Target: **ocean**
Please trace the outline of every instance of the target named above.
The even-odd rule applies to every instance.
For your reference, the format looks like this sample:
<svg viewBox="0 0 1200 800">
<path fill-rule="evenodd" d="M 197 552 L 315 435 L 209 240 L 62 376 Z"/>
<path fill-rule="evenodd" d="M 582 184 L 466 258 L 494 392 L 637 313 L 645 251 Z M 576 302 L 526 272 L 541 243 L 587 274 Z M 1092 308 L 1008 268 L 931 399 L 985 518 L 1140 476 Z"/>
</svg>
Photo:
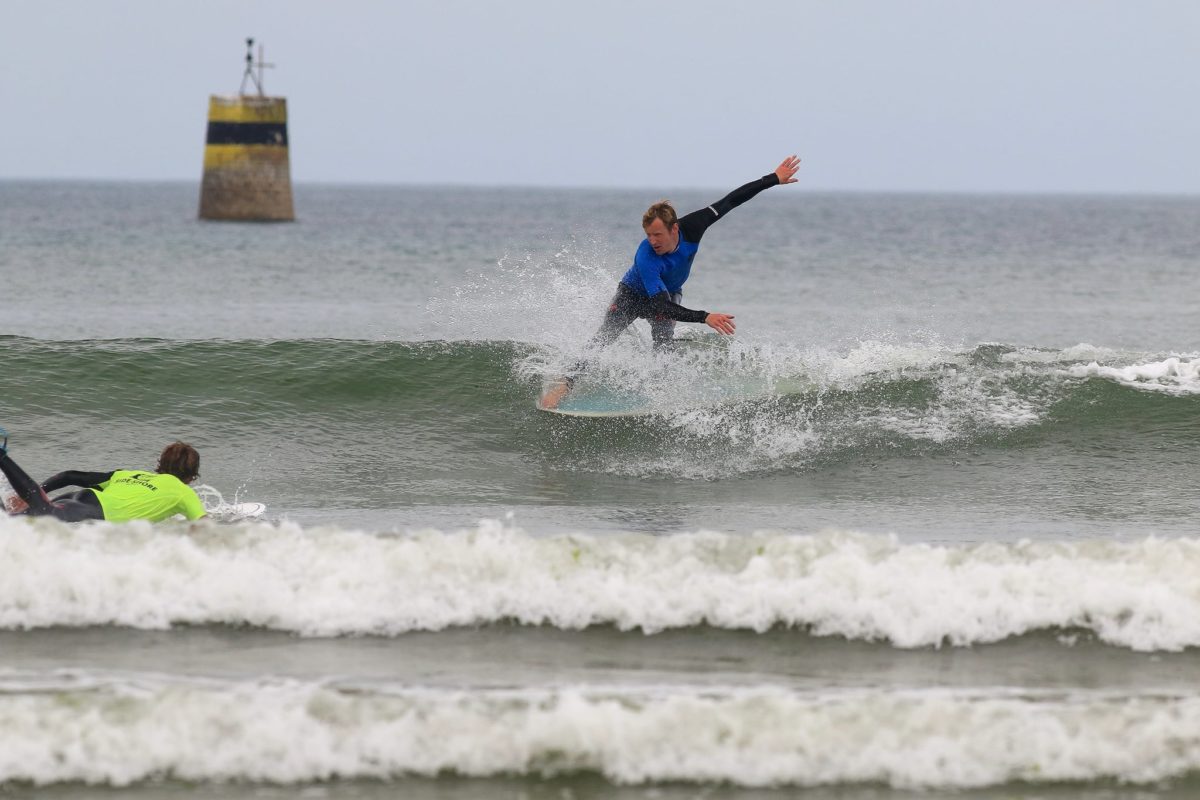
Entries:
<svg viewBox="0 0 1200 800">
<path fill-rule="evenodd" d="M 643 321 L 600 354 L 587 345 L 640 239 L 643 208 L 666 195 L 684 212 L 713 202 L 728 190 L 297 186 L 295 224 L 200 222 L 193 183 L 0 182 L 0 418 L 14 459 L 39 480 L 64 469 L 152 468 L 163 445 L 180 438 L 199 448 L 205 502 L 264 502 L 262 521 L 71 524 L 0 517 L 0 797 L 201 800 L 211 798 L 654 798 L 969 799 L 1182 798 L 1200 795 L 1200 326 L 1200 197 L 836 194 L 774 187 L 707 231 L 683 305 L 736 314 L 736 337 L 681 324 L 677 349 L 655 354 Z M 586 357 L 595 380 L 647 396 L 653 415 L 579 420 L 534 409 L 541 385 Z"/>
</svg>

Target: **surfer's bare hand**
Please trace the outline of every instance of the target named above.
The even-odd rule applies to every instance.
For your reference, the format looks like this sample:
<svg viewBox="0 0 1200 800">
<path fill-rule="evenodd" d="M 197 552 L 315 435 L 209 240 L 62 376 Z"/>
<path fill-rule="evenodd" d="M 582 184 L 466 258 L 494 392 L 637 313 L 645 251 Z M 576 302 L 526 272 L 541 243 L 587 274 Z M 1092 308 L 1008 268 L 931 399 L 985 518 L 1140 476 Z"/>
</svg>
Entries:
<svg viewBox="0 0 1200 800">
<path fill-rule="evenodd" d="M 28 510 L 28 504 L 22 499 L 14 495 L 6 499 L 5 503 L 5 507 L 8 512 L 12 514 L 18 514 Z"/>
<path fill-rule="evenodd" d="M 732 335 L 735 331 L 734 315 L 714 312 L 708 314 L 705 320 L 705 324 L 722 334 Z"/>
<path fill-rule="evenodd" d="M 798 170 L 800 163 L 800 159 L 795 155 L 791 155 L 784 160 L 774 171 L 779 180 L 780 185 L 788 184 L 798 182 L 794 176 Z"/>
</svg>

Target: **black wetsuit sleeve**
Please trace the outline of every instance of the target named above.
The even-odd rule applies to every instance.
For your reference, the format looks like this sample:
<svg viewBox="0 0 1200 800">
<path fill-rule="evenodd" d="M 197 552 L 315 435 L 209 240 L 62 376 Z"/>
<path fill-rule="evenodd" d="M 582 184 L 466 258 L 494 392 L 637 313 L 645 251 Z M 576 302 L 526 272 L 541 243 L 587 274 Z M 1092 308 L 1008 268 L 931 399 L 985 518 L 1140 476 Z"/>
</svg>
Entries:
<svg viewBox="0 0 1200 800">
<path fill-rule="evenodd" d="M 63 471 L 51 477 L 40 485 L 44 492 L 52 492 L 67 486 L 74 486 L 88 488 L 94 487 L 110 479 L 114 473 L 107 472 Z"/>
<path fill-rule="evenodd" d="M 650 298 L 650 302 L 655 314 L 670 319 L 682 322 L 695 323 L 703 323 L 709 314 L 705 311 L 688 309 L 672 301 L 668 292 L 662 291 Z"/>
<path fill-rule="evenodd" d="M 709 206 L 686 215 L 679 220 L 681 236 L 689 242 L 698 243 L 709 226 L 738 206 L 749 200 L 764 190 L 779 184 L 779 179 L 775 173 L 770 173 L 757 180 L 744 184 Z"/>
</svg>

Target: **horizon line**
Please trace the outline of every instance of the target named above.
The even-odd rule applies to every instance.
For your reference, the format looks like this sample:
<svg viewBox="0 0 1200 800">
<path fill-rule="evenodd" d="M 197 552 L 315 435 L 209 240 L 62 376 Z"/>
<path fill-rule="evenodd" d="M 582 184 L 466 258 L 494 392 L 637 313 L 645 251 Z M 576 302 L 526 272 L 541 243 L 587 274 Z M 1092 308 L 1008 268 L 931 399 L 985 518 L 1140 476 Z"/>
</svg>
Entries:
<svg viewBox="0 0 1200 800">
<path fill-rule="evenodd" d="M 602 191 L 722 191 L 714 185 L 679 185 L 675 186 L 521 183 L 483 183 L 448 181 L 436 183 L 416 181 L 362 181 L 317 179 L 293 181 L 293 187 L 382 189 L 468 189 L 502 191 L 524 190 L 597 192 Z M 1200 196 L 1200 192 L 1154 190 L 1078 189 L 1029 189 L 843 188 L 800 186 L 794 188 L 801 194 L 852 195 L 929 195 L 1051 197 L 1055 196 L 1192 198 Z M 200 179 L 178 178 L 70 177 L 52 176 L 0 176 L 0 183 L 121 184 L 193 184 L 199 190 Z"/>
</svg>

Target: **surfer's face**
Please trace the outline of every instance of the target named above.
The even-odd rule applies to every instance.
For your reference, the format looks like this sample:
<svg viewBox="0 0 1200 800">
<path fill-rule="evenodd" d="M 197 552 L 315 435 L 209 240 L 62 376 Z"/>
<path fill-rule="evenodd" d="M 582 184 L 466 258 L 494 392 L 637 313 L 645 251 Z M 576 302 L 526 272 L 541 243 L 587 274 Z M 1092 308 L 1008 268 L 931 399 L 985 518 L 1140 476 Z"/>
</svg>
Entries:
<svg viewBox="0 0 1200 800">
<path fill-rule="evenodd" d="M 655 218 L 644 230 L 651 246 L 656 254 L 661 255 L 674 251 L 678 245 L 679 229 L 677 222 L 668 229 L 661 219 Z"/>
</svg>

